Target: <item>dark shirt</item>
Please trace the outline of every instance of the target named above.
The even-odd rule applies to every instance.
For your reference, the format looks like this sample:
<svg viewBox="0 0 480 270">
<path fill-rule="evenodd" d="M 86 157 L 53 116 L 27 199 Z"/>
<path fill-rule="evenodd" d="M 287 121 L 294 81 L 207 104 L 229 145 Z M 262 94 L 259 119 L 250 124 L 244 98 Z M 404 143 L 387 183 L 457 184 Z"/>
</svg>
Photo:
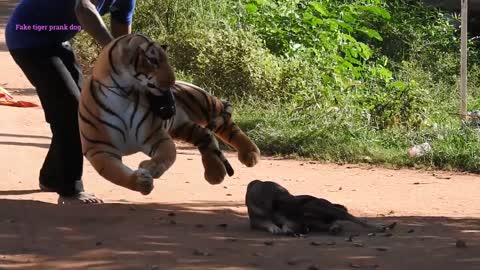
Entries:
<svg viewBox="0 0 480 270">
<path fill-rule="evenodd" d="M 5 38 L 6 36 L 6 44 L 9 50 L 20 48 L 46 47 L 59 44 L 73 38 L 81 29 L 76 17 L 74 10 L 76 0 L 21 0 L 10 17 L 6 27 Z M 113 20 L 130 25 L 136 0 L 98 0 L 96 7 L 100 15 L 110 13 Z"/>
</svg>

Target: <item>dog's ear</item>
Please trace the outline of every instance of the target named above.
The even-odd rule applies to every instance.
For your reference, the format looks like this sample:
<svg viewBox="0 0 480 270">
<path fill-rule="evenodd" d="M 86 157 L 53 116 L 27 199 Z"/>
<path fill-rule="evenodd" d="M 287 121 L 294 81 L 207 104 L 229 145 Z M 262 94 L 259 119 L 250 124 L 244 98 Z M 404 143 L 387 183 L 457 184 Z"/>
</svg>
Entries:
<svg viewBox="0 0 480 270">
<path fill-rule="evenodd" d="M 168 45 L 166 44 L 161 44 L 163 45 L 159 45 L 161 46 L 163 50 L 167 51 L 168 47 Z"/>
</svg>

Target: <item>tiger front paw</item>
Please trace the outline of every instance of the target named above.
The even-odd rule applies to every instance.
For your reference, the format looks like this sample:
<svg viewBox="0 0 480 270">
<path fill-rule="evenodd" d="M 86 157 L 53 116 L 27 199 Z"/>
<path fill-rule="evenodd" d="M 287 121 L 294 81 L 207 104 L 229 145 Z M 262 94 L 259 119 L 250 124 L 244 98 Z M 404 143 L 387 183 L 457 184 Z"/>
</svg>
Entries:
<svg viewBox="0 0 480 270">
<path fill-rule="evenodd" d="M 214 185 L 222 183 L 227 173 L 225 166 L 222 160 L 216 155 L 210 155 L 206 156 L 202 156 L 202 162 L 204 166 L 205 171 L 204 176 L 207 181 L 211 184 Z"/>
<path fill-rule="evenodd" d="M 139 164 L 139 168 L 147 170 L 154 179 L 159 178 L 167 169 L 166 167 L 162 165 L 158 165 L 155 161 L 151 160 L 144 160 Z"/>
<path fill-rule="evenodd" d="M 144 195 L 148 195 L 153 189 L 154 187 L 153 182 L 153 178 L 149 171 L 145 169 L 141 168 L 137 169 L 133 174 L 135 186 L 135 190 L 138 191 Z"/>
</svg>

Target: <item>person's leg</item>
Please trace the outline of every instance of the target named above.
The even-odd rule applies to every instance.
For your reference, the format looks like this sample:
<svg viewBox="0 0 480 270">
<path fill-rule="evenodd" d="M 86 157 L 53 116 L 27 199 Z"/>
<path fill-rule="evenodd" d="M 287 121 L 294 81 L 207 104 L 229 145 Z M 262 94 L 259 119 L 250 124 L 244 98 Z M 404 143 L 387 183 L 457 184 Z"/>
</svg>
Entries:
<svg viewBox="0 0 480 270">
<path fill-rule="evenodd" d="M 58 155 L 57 146 L 56 140 L 52 131 L 52 137 L 48 152 L 41 169 L 40 170 L 39 181 L 39 185 L 41 190 L 47 192 L 56 192 L 58 188 L 58 184 L 57 182 L 59 177 L 55 168 L 54 161 Z"/>
<path fill-rule="evenodd" d="M 60 154 L 65 160 L 63 177 L 65 178 L 65 186 L 63 192 L 69 194 L 72 189 L 76 192 L 84 192 L 81 178 L 83 173 L 83 158 L 78 121 L 78 101 L 75 97 L 72 92 L 79 92 L 82 85 L 82 74 L 69 44 L 60 47 L 56 50 L 56 54 L 60 59 L 59 67 L 68 79 L 66 83 L 68 87 L 63 88 L 68 92 L 64 100 L 65 105 L 61 110 L 65 115 L 65 121 L 60 124 L 58 128 L 52 127 L 52 132 L 57 134 L 56 138 L 56 142 L 60 149 L 68 149 L 65 153 L 60 150 Z M 68 76 L 65 72 L 65 67 L 68 72 Z"/>
<path fill-rule="evenodd" d="M 76 194 L 84 191 L 81 178 L 83 170 L 83 157 L 81 153 L 81 145 L 77 145 L 75 142 L 75 138 L 71 133 L 75 132 L 75 127 L 60 124 L 65 128 L 71 128 L 71 131 L 66 131 L 61 128 L 56 127 L 58 124 L 51 124 L 50 128 L 52 132 L 52 137 L 49 149 L 40 172 L 40 190 L 47 192 L 57 192 L 63 196 L 74 196 L 71 194 Z M 64 144 L 69 142 L 72 143 L 66 148 Z M 64 161 L 65 154 L 67 157 Z"/>
<path fill-rule="evenodd" d="M 83 199 L 93 203 L 101 202 L 101 200 L 96 198 L 93 194 L 85 193 L 83 188 L 83 184 L 82 180 L 74 180 L 77 179 L 74 175 L 82 175 L 83 171 L 83 156 L 78 121 L 78 101 L 76 98 L 71 100 L 75 103 L 75 114 L 70 123 L 74 123 L 71 130 L 68 134 L 69 139 L 68 142 L 71 147 L 70 156 L 69 160 L 73 160 L 69 164 L 73 177 L 69 178 L 71 183 L 74 183 L 75 189 L 81 191 L 79 194 L 79 199 Z M 69 91 L 72 97 L 76 96 L 71 92 L 81 91 L 83 81 L 83 77 L 81 69 L 76 59 L 72 48 L 69 42 L 64 42 L 60 51 L 59 56 L 72 77 L 77 87 L 78 88 L 69 88 Z"/>
<path fill-rule="evenodd" d="M 92 195 L 85 194 L 81 183 L 83 159 L 79 134 L 77 113 L 78 109 L 78 102 L 71 91 L 79 91 L 79 77 L 75 80 L 63 61 L 70 62 L 65 55 L 65 49 L 61 47 L 55 48 L 44 48 L 12 50 L 10 53 L 37 91 L 44 110 L 46 120 L 50 125 L 52 132 L 52 140 L 50 148 L 40 173 L 40 183 L 47 188 L 55 190 L 63 198 L 68 198 L 85 202 L 101 202 Z"/>
</svg>

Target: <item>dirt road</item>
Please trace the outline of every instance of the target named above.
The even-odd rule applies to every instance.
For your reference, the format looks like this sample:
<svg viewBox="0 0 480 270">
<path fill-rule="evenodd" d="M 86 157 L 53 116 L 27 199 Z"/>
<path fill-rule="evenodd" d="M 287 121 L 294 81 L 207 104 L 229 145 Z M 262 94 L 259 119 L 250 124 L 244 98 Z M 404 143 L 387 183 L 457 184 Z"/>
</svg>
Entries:
<svg viewBox="0 0 480 270">
<path fill-rule="evenodd" d="M 480 179 L 475 175 L 407 170 L 390 170 L 365 166 L 325 164 L 264 157 L 256 168 L 246 168 L 237 161 L 234 153 L 227 154 L 237 173 L 219 186 L 210 186 L 203 178 L 203 171 L 198 152 L 188 147 L 180 147 L 177 163 L 157 182 L 153 192 L 146 196 L 115 186 L 100 177 L 86 161 L 85 166 L 85 188 L 106 200 L 104 205 L 66 206 L 56 204 L 57 195 L 38 191 L 38 172 L 49 145 L 50 133 L 40 108 L 19 108 L 0 106 L 0 269 L 100 269 L 104 270 L 125 269 L 345 269 L 480 269 Z M 250 231 L 245 213 L 244 198 L 246 185 L 253 179 L 267 179 L 277 181 L 296 194 L 307 193 L 345 204 L 355 214 L 376 222 L 396 220 L 399 224 L 391 236 L 379 235 L 372 237 L 352 226 L 353 234 L 360 234 L 352 242 L 344 240 L 348 234 L 337 237 L 318 234 L 298 239 L 270 237 L 267 233 Z M 3 25 L 15 1 L 0 0 L 0 84 L 20 99 L 39 103 L 35 91 L 10 57 L 3 43 Z M 126 158 L 126 163 L 134 168 L 145 156 L 138 154 Z M 456 239 L 465 239 L 468 248 L 456 248 Z"/>
</svg>

